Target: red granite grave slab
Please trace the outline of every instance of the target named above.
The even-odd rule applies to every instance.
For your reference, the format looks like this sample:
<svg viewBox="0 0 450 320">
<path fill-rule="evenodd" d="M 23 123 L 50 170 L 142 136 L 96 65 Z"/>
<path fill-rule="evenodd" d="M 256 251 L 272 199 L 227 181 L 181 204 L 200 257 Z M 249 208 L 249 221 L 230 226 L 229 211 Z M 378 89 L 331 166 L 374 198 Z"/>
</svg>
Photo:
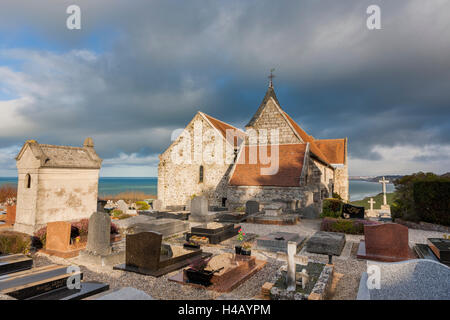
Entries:
<svg viewBox="0 0 450 320">
<path fill-rule="evenodd" d="M 409 246 L 408 228 L 402 225 L 391 223 L 376 225 L 365 225 L 364 230 L 365 240 L 361 240 L 358 250 L 357 258 L 362 259 L 373 260 L 387 262 L 394 262 L 407 260 L 416 258 L 412 250 Z"/>
</svg>

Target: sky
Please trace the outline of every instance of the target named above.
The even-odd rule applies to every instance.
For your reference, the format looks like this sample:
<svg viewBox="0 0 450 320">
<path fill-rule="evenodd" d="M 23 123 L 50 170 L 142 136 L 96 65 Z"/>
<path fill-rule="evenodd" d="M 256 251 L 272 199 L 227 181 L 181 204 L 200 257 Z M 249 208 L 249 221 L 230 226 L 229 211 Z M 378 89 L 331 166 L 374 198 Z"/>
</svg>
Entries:
<svg viewBox="0 0 450 320">
<path fill-rule="evenodd" d="M 185 0 L 135 0 L 131 3 L 123 0 L 38 0 L 2 0 L 0 4 L 0 177 L 17 175 L 14 159 L 26 139 L 34 139 L 41 143 L 81 146 L 86 137 L 92 137 L 98 154 L 103 158 L 102 176 L 157 176 L 158 155 L 170 145 L 172 131 L 185 127 L 199 110 L 242 129 L 258 108 L 267 89 L 269 69 L 275 68 L 274 87 L 282 108 L 307 132 L 317 138 L 349 138 L 349 175 L 406 174 L 419 171 L 450 172 L 450 0 L 347 1 L 323 0 L 227 0 Z M 66 27 L 67 7 L 74 4 L 81 8 L 81 30 L 70 30 Z M 374 4 L 381 8 L 381 30 L 367 29 L 367 7 Z"/>
</svg>

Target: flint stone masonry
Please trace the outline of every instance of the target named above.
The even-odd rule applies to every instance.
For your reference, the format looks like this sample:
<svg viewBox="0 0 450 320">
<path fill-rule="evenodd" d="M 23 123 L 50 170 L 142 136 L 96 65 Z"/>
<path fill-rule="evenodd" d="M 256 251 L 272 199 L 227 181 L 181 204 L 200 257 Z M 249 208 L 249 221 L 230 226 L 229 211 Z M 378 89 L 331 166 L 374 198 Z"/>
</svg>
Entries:
<svg viewBox="0 0 450 320">
<path fill-rule="evenodd" d="M 450 300 L 450 268 L 440 263 L 434 261 L 423 259 L 415 259 L 406 261 L 390 263 L 386 263 L 371 261 L 367 262 L 368 267 L 375 266 L 379 268 L 381 276 L 379 289 L 369 289 L 367 286 L 368 275 L 365 271 L 361 277 L 357 300 Z"/>
<path fill-rule="evenodd" d="M 341 253 L 345 245 L 345 234 L 333 232 L 318 231 L 307 241 L 306 246 L 306 250 L 311 253 L 339 256 Z"/>
</svg>

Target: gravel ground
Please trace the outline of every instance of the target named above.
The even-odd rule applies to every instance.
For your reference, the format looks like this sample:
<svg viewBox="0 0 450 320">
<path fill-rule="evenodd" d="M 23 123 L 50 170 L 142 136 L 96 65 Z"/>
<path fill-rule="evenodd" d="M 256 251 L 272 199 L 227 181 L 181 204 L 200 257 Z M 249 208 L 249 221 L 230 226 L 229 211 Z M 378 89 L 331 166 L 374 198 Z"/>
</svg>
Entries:
<svg viewBox="0 0 450 320">
<path fill-rule="evenodd" d="M 84 280 L 105 282 L 109 284 L 111 288 L 130 286 L 146 292 L 154 298 L 169 300 L 175 299 L 190 300 L 221 299 L 250 299 L 260 294 L 261 286 L 266 282 L 274 282 L 276 272 L 284 262 L 277 261 L 274 255 L 256 251 L 254 255 L 259 259 L 267 259 L 267 264 L 258 272 L 230 293 L 223 294 L 179 284 L 168 280 L 171 276 L 177 274 L 179 270 L 157 278 L 124 271 L 114 270 L 110 267 L 100 267 L 91 265 L 81 266 L 84 276 Z M 330 299 L 343 300 L 356 299 L 360 278 L 366 267 L 366 262 L 356 259 L 357 244 L 364 236 L 354 235 L 346 235 L 347 241 L 354 242 L 351 255 L 347 260 L 334 259 L 335 272 L 343 274 L 342 278 L 338 281 L 334 295 Z M 294 232 L 307 236 L 314 234 L 320 227 L 320 220 L 303 220 L 297 225 L 284 226 L 240 223 L 244 233 L 252 233 L 263 236 L 275 231 Z M 411 243 L 426 243 L 426 237 L 442 237 L 442 233 L 437 232 L 409 229 L 409 239 Z M 74 261 L 54 257 L 50 257 L 39 253 L 34 255 L 35 267 L 53 263 L 70 265 Z M 220 245 L 202 246 L 203 250 L 215 254 L 233 251 L 233 241 L 227 241 Z M 328 257 L 314 255 L 314 259 L 325 263 L 328 261 Z M 174 238 L 172 242 L 178 242 Z"/>
</svg>

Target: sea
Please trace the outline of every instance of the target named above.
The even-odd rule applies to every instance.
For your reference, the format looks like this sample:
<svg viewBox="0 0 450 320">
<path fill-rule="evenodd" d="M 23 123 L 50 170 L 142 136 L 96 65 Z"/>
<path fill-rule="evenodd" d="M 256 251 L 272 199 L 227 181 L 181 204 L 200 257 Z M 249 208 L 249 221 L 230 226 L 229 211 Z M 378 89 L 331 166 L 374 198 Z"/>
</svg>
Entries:
<svg viewBox="0 0 450 320">
<path fill-rule="evenodd" d="M 101 177 L 99 180 L 99 195 L 115 195 L 124 192 L 142 192 L 148 195 L 157 195 L 157 177 Z M 383 191 L 380 183 L 355 180 L 349 180 L 349 186 L 350 200 L 352 201 L 364 199 L 365 197 L 374 196 Z M 6 177 L 4 178 L 0 177 L 0 186 L 6 184 L 17 185 L 17 177 Z M 393 192 L 395 188 L 393 184 L 387 184 L 387 192 Z"/>
</svg>

